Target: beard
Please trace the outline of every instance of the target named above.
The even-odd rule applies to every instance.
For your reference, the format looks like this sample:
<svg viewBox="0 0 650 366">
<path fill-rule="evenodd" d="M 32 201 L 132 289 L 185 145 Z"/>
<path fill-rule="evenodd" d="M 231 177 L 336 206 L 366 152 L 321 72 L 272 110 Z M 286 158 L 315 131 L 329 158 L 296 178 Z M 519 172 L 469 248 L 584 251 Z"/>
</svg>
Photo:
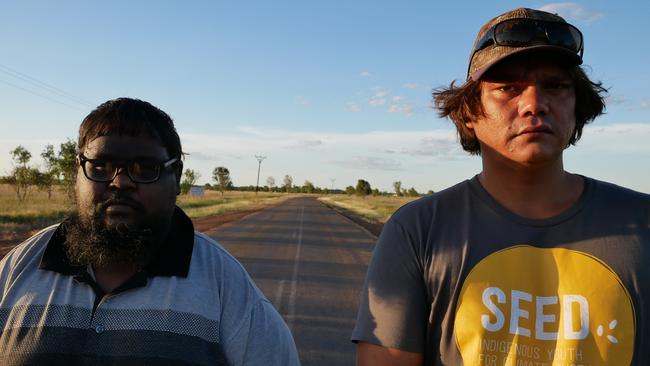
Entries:
<svg viewBox="0 0 650 366">
<path fill-rule="evenodd" d="M 79 265 L 91 265 L 97 268 L 103 268 L 115 264 L 135 265 L 138 269 L 144 267 L 150 260 L 161 244 L 162 240 L 166 235 L 171 218 L 160 215 L 151 215 L 145 216 L 144 208 L 140 203 L 133 201 L 117 192 L 104 201 L 95 205 L 91 212 L 84 213 L 77 209 L 64 222 L 65 235 L 66 239 L 65 246 L 68 257 L 72 263 Z M 143 219 L 136 224 L 129 224 L 121 223 L 110 226 L 105 223 L 106 209 L 114 200 L 126 201 L 136 209 Z"/>
</svg>

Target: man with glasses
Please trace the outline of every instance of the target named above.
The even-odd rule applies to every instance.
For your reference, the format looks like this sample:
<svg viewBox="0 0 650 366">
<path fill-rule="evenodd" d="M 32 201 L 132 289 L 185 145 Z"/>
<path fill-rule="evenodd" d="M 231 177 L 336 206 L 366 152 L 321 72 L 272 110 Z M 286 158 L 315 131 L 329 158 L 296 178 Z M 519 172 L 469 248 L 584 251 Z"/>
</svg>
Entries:
<svg viewBox="0 0 650 366">
<path fill-rule="evenodd" d="M 191 221 L 174 203 L 179 193 L 183 154 L 179 137 L 169 115 L 148 103 L 137 99 L 120 98 L 102 104 L 85 118 L 80 127 L 75 210 L 61 224 L 45 229 L 14 249 L 0 263 L 0 365 L 50 364 L 71 365 L 81 364 L 150 365 L 176 364 L 219 365 L 299 365 L 294 340 L 281 317 L 254 284 L 241 265 L 217 243 L 203 234 L 195 232 Z"/>
<path fill-rule="evenodd" d="M 353 340 L 358 343 L 358 364 L 362 366 L 404 365 L 650 365 L 650 310 L 648 302 L 650 287 L 650 196 L 566 171 L 563 166 L 563 151 L 580 139 L 584 125 L 603 113 L 605 88 L 589 79 L 581 68 L 584 44 L 581 32 L 557 15 L 530 9 L 516 9 L 496 17 L 481 28 L 471 51 L 466 83 L 434 91 L 435 106 L 455 123 L 462 148 L 482 158 L 482 171 L 470 180 L 409 204 L 397 211 L 384 227 L 369 266 Z"/>
</svg>

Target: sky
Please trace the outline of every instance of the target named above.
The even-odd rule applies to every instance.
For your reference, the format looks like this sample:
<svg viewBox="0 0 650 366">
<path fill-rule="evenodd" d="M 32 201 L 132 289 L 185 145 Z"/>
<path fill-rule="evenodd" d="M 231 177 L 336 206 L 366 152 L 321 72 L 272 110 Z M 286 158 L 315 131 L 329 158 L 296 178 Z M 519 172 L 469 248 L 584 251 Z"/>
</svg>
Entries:
<svg viewBox="0 0 650 366">
<path fill-rule="evenodd" d="M 21 144 L 32 152 L 34 166 L 43 165 L 39 155 L 48 143 L 57 146 L 68 139 L 76 139 L 80 122 L 92 109 L 107 100 L 119 97 L 141 98 L 162 109 L 173 118 L 186 154 L 185 166 L 202 174 L 199 183 L 212 183 L 212 170 L 219 165 L 229 168 L 234 185 L 256 185 L 258 165 L 255 155 L 267 157 L 261 162 L 260 186 L 271 176 L 279 186 L 287 174 L 300 186 L 307 180 L 320 187 L 344 189 L 363 178 L 379 190 L 392 191 L 392 182 L 401 181 L 404 188 L 413 187 L 420 192 L 439 191 L 481 172 L 480 159 L 461 150 L 451 121 L 439 118 L 431 103 L 431 90 L 465 80 L 469 52 L 478 29 L 493 16 L 521 6 L 556 12 L 583 31 L 585 39 L 584 65 L 590 78 L 608 86 L 607 113 L 586 127 L 581 141 L 564 153 L 566 170 L 650 193 L 650 50 L 644 25 L 650 12 L 649 1 L 581 1 L 573 2 L 503 1 L 297 1 L 119 1 L 0 1 L 0 176 L 12 170 L 9 151 Z"/>
</svg>

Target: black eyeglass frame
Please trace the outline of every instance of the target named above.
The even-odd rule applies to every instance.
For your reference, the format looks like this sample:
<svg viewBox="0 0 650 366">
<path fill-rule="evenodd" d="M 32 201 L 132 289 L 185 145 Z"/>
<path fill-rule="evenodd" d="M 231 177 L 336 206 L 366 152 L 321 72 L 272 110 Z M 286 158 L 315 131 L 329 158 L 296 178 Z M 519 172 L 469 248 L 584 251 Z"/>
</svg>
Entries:
<svg viewBox="0 0 650 366">
<path fill-rule="evenodd" d="M 582 58 L 584 50 L 584 40 L 582 32 L 576 27 L 566 22 L 539 20 L 524 18 L 514 18 L 504 20 L 492 26 L 478 42 L 473 51 L 470 59 L 472 59 L 477 52 L 493 44 L 497 46 L 523 47 L 528 45 L 532 46 L 531 42 L 538 40 L 538 34 L 532 35 L 530 40 L 516 44 L 513 42 L 500 42 L 498 39 L 496 29 L 504 23 L 516 21 L 534 23 L 537 29 L 543 29 L 547 44 L 553 46 L 561 47 L 574 52 Z M 547 26 L 550 24 L 559 25 L 567 27 L 567 32 L 571 33 L 571 37 L 575 38 L 569 29 L 575 30 L 579 36 L 579 44 L 577 49 L 567 47 L 553 40 L 549 34 Z"/>
<path fill-rule="evenodd" d="M 175 157 L 163 162 L 160 162 L 156 164 L 157 170 L 155 179 L 149 180 L 145 180 L 135 179 L 132 175 L 130 167 L 136 160 L 127 161 L 118 163 L 112 162 L 111 163 L 115 168 L 113 175 L 110 179 L 101 179 L 91 178 L 86 171 L 86 162 L 94 163 L 95 162 L 105 162 L 108 160 L 102 159 L 88 159 L 82 154 L 78 154 L 77 160 L 83 171 L 86 178 L 95 182 L 105 183 L 113 181 L 120 171 L 120 169 L 125 170 L 129 178 L 135 183 L 145 184 L 157 182 L 160 178 L 162 171 L 178 162 L 179 158 Z"/>
</svg>

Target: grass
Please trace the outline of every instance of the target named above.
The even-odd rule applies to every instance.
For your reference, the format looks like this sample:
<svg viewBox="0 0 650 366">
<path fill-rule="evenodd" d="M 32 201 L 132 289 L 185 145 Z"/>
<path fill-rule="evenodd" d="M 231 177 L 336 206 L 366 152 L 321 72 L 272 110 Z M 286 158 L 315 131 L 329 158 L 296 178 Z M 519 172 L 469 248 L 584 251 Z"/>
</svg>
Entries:
<svg viewBox="0 0 650 366">
<path fill-rule="evenodd" d="M 287 198 L 286 194 L 279 193 L 259 192 L 257 196 L 252 192 L 227 192 L 222 196 L 220 192 L 206 190 L 204 197 L 191 197 L 187 195 L 180 196 L 177 203 L 190 218 L 197 218 L 236 211 L 257 206 L 277 203 Z"/>
<path fill-rule="evenodd" d="M 400 207 L 405 204 L 418 198 L 418 197 L 375 196 L 369 196 L 363 197 L 351 195 L 331 195 L 318 198 L 327 204 L 338 207 L 351 212 L 356 215 L 370 222 L 374 222 L 385 223 L 392 214 Z"/>
<path fill-rule="evenodd" d="M 55 189 L 52 195 L 52 199 L 48 199 L 46 192 L 37 190 L 32 188 L 24 202 L 19 201 L 12 186 L 5 184 L 0 184 L 0 238 L 13 237 L 22 233 L 35 231 L 58 222 L 71 210 L 72 206 L 66 194 Z"/>
<path fill-rule="evenodd" d="M 12 186 L 5 184 L 0 184 L 0 242 L 13 241 L 25 239 L 37 231 L 43 228 L 59 222 L 74 208 L 73 204 L 63 192 L 55 189 L 50 200 L 47 196 L 47 193 L 33 188 L 24 202 L 19 202 Z M 222 196 L 220 192 L 206 190 L 205 195 L 201 197 L 191 197 L 187 195 L 178 196 L 177 204 L 192 218 L 196 218 L 243 210 L 248 208 L 276 203 L 286 199 L 288 195 L 280 193 L 259 192 L 257 196 L 252 192 L 227 192 Z"/>
</svg>

